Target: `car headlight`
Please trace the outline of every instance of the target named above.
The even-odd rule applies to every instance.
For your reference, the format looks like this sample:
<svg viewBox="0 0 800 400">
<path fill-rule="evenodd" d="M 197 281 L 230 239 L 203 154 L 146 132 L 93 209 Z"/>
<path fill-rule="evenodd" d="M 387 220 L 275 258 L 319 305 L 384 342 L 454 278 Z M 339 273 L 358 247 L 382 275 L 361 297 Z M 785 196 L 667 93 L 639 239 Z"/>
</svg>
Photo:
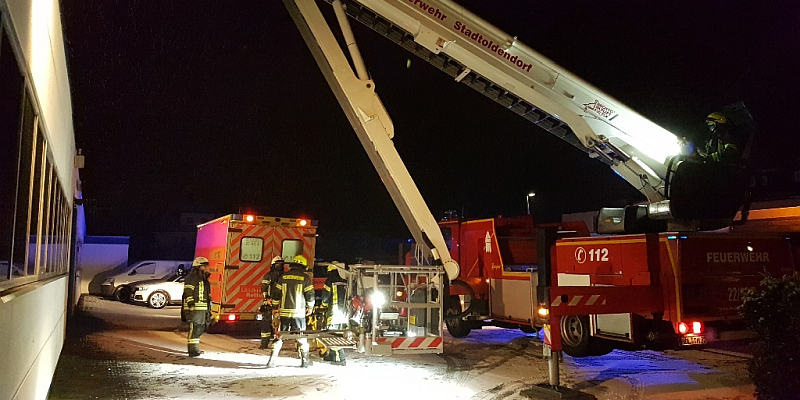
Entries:
<svg viewBox="0 0 800 400">
<path fill-rule="evenodd" d="M 137 289 L 135 290 L 140 291 L 144 291 L 148 289 L 148 286 L 139 286 L 135 288 Z"/>
</svg>

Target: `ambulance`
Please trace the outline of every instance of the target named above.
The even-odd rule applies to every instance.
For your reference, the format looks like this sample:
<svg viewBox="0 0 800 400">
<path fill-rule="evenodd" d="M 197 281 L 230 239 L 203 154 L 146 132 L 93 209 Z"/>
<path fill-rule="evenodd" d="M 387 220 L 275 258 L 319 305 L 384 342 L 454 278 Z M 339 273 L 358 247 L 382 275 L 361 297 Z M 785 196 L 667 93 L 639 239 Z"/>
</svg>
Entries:
<svg viewBox="0 0 800 400">
<path fill-rule="evenodd" d="M 235 323 L 241 321 L 255 321 L 261 318 L 259 310 L 263 300 L 261 282 L 269 268 L 271 259 L 277 255 L 288 261 L 301 254 L 308 260 L 314 260 L 316 240 L 317 222 L 309 219 L 273 217 L 244 214 L 231 214 L 214 219 L 198 226 L 195 257 L 206 257 L 209 261 L 212 308 L 212 315 L 218 322 Z"/>
</svg>

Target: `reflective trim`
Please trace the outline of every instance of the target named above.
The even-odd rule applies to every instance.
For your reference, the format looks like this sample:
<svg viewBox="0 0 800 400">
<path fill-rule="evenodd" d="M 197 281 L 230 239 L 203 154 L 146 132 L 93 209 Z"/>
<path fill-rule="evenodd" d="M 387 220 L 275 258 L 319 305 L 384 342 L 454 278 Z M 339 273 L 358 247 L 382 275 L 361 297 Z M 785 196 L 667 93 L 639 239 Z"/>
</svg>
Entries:
<svg viewBox="0 0 800 400">
<path fill-rule="evenodd" d="M 187 342 L 189 344 L 198 344 L 200 343 L 200 339 L 198 338 L 196 339 L 188 339 Z"/>
</svg>

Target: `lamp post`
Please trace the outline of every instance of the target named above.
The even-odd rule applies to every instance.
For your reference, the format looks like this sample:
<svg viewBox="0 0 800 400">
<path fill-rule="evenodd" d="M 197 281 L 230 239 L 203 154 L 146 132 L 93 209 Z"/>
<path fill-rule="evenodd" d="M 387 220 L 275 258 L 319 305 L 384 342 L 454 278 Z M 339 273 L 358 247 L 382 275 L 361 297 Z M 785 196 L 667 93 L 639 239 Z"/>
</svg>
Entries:
<svg viewBox="0 0 800 400">
<path fill-rule="evenodd" d="M 526 197 L 527 213 L 529 215 L 531 214 L 530 209 L 530 201 L 536 194 L 533 192 L 529 192 Z"/>
</svg>

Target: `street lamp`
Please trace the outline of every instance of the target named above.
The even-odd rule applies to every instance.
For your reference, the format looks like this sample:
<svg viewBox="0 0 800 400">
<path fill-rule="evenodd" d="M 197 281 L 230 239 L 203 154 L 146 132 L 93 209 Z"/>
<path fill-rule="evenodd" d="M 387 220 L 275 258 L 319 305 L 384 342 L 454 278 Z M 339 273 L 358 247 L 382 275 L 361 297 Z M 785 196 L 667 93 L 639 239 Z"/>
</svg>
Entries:
<svg viewBox="0 0 800 400">
<path fill-rule="evenodd" d="M 529 192 L 526 197 L 527 213 L 529 215 L 531 214 L 530 209 L 530 199 L 534 197 L 536 194 L 533 192 Z"/>
</svg>

